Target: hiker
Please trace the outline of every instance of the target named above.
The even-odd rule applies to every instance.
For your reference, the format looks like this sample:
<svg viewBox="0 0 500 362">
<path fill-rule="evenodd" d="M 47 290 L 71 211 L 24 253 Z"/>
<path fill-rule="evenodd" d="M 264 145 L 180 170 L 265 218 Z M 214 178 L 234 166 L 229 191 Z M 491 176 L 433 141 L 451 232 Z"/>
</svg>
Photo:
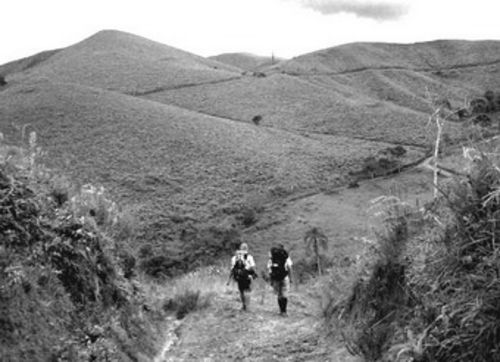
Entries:
<svg viewBox="0 0 500 362">
<path fill-rule="evenodd" d="M 273 288 L 277 296 L 277 300 L 281 316 L 287 316 L 288 293 L 290 289 L 290 285 L 292 282 L 292 261 L 283 245 L 280 245 L 272 247 L 269 254 L 268 269 L 270 281 Z"/>
<path fill-rule="evenodd" d="M 251 283 L 253 279 L 257 278 L 257 274 L 255 270 L 255 263 L 253 257 L 248 252 L 248 246 L 246 243 L 242 243 L 231 260 L 231 270 L 227 284 L 228 286 L 232 278 L 237 282 L 242 304 L 242 310 L 247 310 L 249 306 L 250 301 Z"/>
</svg>

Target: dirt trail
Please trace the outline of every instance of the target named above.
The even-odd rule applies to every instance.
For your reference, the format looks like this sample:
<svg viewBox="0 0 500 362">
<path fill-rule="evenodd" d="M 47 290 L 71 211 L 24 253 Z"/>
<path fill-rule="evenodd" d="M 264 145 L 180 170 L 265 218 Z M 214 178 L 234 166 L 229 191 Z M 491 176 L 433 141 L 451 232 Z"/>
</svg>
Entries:
<svg viewBox="0 0 500 362">
<path fill-rule="evenodd" d="M 315 296 L 314 287 L 302 285 L 292 287 L 289 305 L 289 318 L 279 317 L 276 299 L 269 287 L 260 278 L 255 282 L 250 312 L 241 312 L 239 298 L 235 284 L 228 287 L 219 287 L 210 307 L 189 315 L 177 325 L 172 321 L 166 335 L 164 352 L 154 362 L 179 361 L 324 361 L 353 362 L 359 360 L 348 353 L 340 342 L 335 342 L 332 337 L 327 337 L 322 323 L 319 292 Z M 277 240 L 287 245 L 295 262 L 304 257 L 302 235 L 312 225 L 319 226 L 330 238 L 329 255 L 339 260 L 345 257 L 355 258 L 363 247 L 361 237 L 370 235 L 369 210 L 371 200 L 382 195 L 395 194 L 413 204 L 418 200 L 423 201 L 432 195 L 431 179 L 432 175 L 426 168 L 421 169 L 414 169 L 391 178 L 384 178 L 364 181 L 357 189 L 340 189 L 328 194 L 313 194 L 285 203 L 268 218 L 269 226 L 256 229 L 249 240 L 252 253 L 256 259 L 258 271 L 265 270 L 265 263 L 270 244 Z"/>
<path fill-rule="evenodd" d="M 279 316 L 275 297 L 269 287 L 262 285 L 263 281 L 257 280 L 252 296 L 250 310 L 245 312 L 240 310 L 239 296 L 235 285 L 231 285 L 223 293 L 216 295 L 210 308 L 189 315 L 175 330 L 176 336 L 174 342 L 167 338 L 166 343 L 170 348 L 164 352 L 162 358 L 158 358 L 156 362 L 177 361 L 339 361 L 353 362 L 358 360 L 347 352 L 340 343 L 336 345 L 331 340 L 321 335 L 321 323 L 316 300 L 305 295 L 305 291 L 291 291 L 288 317 Z"/>
</svg>

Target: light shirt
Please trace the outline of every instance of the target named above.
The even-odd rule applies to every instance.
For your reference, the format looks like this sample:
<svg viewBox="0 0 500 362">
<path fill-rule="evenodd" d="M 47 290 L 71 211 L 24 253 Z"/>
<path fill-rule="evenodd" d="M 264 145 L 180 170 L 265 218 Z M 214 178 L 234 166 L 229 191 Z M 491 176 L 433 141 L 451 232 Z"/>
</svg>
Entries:
<svg viewBox="0 0 500 362">
<path fill-rule="evenodd" d="M 245 263 L 245 268 L 248 269 L 255 268 L 255 263 L 253 258 L 247 251 L 237 250 L 235 255 L 232 257 L 231 262 L 231 268 L 233 268 L 237 260 L 242 259 Z M 246 259 L 245 257 L 246 254 Z"/>
</svg>

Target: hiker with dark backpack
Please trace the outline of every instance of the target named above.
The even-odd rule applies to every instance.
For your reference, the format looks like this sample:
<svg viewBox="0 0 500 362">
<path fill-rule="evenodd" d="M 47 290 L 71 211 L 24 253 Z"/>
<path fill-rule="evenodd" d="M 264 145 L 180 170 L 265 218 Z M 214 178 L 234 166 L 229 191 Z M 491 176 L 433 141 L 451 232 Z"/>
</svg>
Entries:
<svg viewBox="0 0 500 362">
<path fill-rule="evenodd" d="M 242 243 L 231 260 L 231 269 L 227 286 L 232 278 L 237 283 L 241 301 L 242 303 L 242 310 L 247 311 L 250 301 L 251 284 L 253 279 L 257 278 L 257 274 L 255 270 L 255 263 L 253 257 L 248 252 L 248 246 L 246 243 Z"/>
<path fill-rule="evenodd" d="M 275 293 L 276 293 L 281 316 L 287 316 L 288 295 L 292 281 L 292 260 L 282 244 L 271 248 L 269 256 L 268 267 L 270 281 Z"/>
</svg>

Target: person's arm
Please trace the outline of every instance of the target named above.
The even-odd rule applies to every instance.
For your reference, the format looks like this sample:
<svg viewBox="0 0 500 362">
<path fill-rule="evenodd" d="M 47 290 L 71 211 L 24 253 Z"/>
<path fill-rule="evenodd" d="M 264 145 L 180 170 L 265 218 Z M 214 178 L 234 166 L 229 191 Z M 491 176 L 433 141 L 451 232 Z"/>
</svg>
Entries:
<svg viewBox="0 0 500 362">
<path fill-rule="evenodd" d="M 254 259 L 252 255 L 248 255 L 248 265 L 247 263 L 251 276 L 252 274 L 253 279 L 255 279 L 259 276 L 258 275 L 256 271 L 256 265 Z"/>
<path fill-rule="evenodd" d="M 233 256 L 231 260 L 231 266 L 229 274 L 227 283 L 225 284 L 228 285 L 229 285 L 232 278 L 234 265 L 235 263 L 235 257 Z"/>
<path fill-rule="evenodd" d="M 288 257 L 286 261 L 285 265 L 287 269 L 290 283 L 293 283 L 293 276 L 292 278 L 293 270 L 293 264 L 290 257 Z"/>
</svg>

